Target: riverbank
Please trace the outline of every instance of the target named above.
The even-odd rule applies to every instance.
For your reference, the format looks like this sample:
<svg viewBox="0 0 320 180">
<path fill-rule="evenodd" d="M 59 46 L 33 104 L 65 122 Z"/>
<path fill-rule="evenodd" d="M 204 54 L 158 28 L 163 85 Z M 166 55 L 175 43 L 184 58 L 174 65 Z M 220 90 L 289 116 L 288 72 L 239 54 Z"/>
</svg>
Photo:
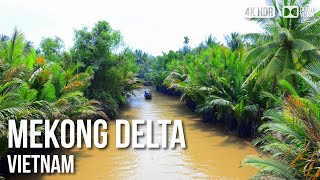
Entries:
<svg viewBox="0 0 320 180">
<path fill-rule="evenodd" d="M 238 132 L 237 132 L 235 127 L 231 127 L 223 121 L 218 121 L 216 118 L 214 110 L 203 113 L 199 116 L 201 117 L 200 120 L 204 123 L 213 125 L 220 130 L 225 131 L 223 132 L 231 135 L 238 136 Z M 164 94 L 175 97 L 179 97 L 181 101 L 185 104 L 185 106 L 189 109 L 194 113 L 196 113 L 196 111 L 198 104 L 194 100 L 187 96 L 184 97 L 183 100 L 181 100 L 181 95 L 182 97 L 183 92 L 180 91 L 173 88 L 168 88 L 164 85 L 160 85 L 162 86 L 155 86 L 155 90 Z M 249 139 L 253 139 L 256 137 L 254 136 L 248 136 L 250 137 L 245 137 L 243 138 Z M 235 118 L 234 121 L 236 121 Z M 255 134 L 257 133 L 252 133 Z"/>
<path fill-rule="evenodd" d="M 175 179 L 195 178 L 210 179 L 247 179 L 255 173 L 256 169 L 249 167 L 238 168 L 241 160 L 248 155 L 259 155 L 257 149 L 253 147 L 249 141 L 228 134 L 209 124 L 205 124 L 176 97 L 157 92 L 155 88 L 151 88 L 154 96 L 152 100 L 146 101 L 143 96 L 143 90 L 138 90 L 133 93 L 137 94 L 128 99 L 127 105 L 121 108 L 121 118 L 129 120 L 136 119 L 147 119 L 151 120 L 166 119 L 181 119 L 184 127 L 187 146 L 185 150 L 180 149 L 152 150 L 148 149 L 136 150 L 130 148 L 126 149 L 115 149 L 115 139 L 110 137 L 115 137 L 115 121 L 108 122 L 109 145 L 104 149 L 88 148 L 74 149 L 64 152 L 64 154 L 75 154 L 75 174 L 35 175 L 23 175 L 11 177 L 8 179 L 40 180 L 100 179 L 112 178 L 129 179 L 139 179 L 143 178 L 148 179 L 156 177 Z M 155 128 L 155 141 L 161 141 L 157 134 L 161 133 L 161 129 Z"/>
</svg>

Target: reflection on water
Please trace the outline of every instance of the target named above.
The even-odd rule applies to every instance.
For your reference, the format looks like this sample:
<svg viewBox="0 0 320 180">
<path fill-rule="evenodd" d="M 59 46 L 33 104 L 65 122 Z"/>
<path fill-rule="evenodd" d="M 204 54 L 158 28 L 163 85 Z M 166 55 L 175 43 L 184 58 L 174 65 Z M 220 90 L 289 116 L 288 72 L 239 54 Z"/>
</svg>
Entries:
<svg viewBox="0 0 320 180">
<path fill-rule="evenodd" d="M 162 119 L 183 120 L 187 149 L 134 149 L 130 148 L 126 149 L 115 149 L 115 122 L 109 122 L 108 127 L 108 133 L 109 139 L 107 149 L 98 149 L 94 148 L 90 149 L 73 149 L 67 152 L 75 155 L 75 174 L 34 175 L 14 177 L 12 179 L 41 179 L 45 180 L 58 179 L 140 179 L 191 179 L 195 178 L 204 179 L 247 179 L 256 172 L 255 169 L 248 167 L 239 168 L 240 161 L 246 156 L 258 153 L 256 149 L 251 146 L 250 142 L 223 133 L 213 127 L 203 123 L 188 109 L 176 98 L 175 98 L 153 91 L 153 100 L 145 100 L 143 96 L 143 90 L 135 91 L 136 96 L 129 99 L 127 106 L 122 109 L 122 119 L 132 120 L 133 119 L 158 120 Z M 161 128 L 154 123 L 154 142 L 161 142 Z M 145 131 L 146 126 L 140 126 Z M 140 140 L 146 142 L 146 137 Z M 171 131 L 169 127 L 169 140 Z"/>
</svg>

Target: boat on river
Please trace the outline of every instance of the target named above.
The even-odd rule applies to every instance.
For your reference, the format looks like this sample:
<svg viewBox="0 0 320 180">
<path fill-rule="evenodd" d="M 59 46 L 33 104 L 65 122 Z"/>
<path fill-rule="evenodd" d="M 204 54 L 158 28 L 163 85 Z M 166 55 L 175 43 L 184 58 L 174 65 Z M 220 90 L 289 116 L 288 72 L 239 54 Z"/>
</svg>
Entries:
<svg viewBox="0 0 320 180">
<path fill-rule="evenodd" d="M 145 99 L 151 99 L 152 97 L 151 90 L 147 89 L 144 91 L 144 95 Z"/>
</svg>

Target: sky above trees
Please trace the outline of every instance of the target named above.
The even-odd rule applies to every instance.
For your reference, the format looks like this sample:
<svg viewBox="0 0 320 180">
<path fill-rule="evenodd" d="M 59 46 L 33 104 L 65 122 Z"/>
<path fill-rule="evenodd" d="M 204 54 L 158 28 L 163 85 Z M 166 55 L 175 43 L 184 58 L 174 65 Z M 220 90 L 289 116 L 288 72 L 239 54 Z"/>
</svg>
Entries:
<svg viewBox="0 0 320 180">
<path fill-rule="evenodd" d="M 42 37 L 50 37 L 59 36 L 65 43 L 65 49 L 70 48 L 73 44 L 74 29 L 79 29 L 83 26 L 93 27 L 95 22 L 99 20 L 105 20 L 110 23 L 113 29 L 120 30 L 123 36 L 124 42 L 130 47 L 143 50 L 154 55 L 158 55 L 171 49 L 176 50 L 183 46 L 184 36 L 188 36 L 190 40 L 190 46 L 196 46 L 207 37 L 211 34 L 220 41 L 224 41 L 224 36 L 233 32 L 247 33 L 260 31 L 258 25 L 244 18 L 245 9 L 256 4 L 265 5 L 264 0 L 259 0 L 259 2 L 252 0 L 222 0 L 218 1 L 208 0 L 135 0 L 92 0 L 88 1 L 64 0 L 45 1 L 41 0 L 14 0 L 6 1 L 2 0 L 0 15 L 1 19 L 0 24 L 0 34 L 4 34 L 11 35 L 14 27 L 16 26 L 25 33 L 27 39 L 34 42 L 36 48 L 40 42 Z M 312 8 L 320 9 L 320 1 L 313 1 Z"/>
</svg>

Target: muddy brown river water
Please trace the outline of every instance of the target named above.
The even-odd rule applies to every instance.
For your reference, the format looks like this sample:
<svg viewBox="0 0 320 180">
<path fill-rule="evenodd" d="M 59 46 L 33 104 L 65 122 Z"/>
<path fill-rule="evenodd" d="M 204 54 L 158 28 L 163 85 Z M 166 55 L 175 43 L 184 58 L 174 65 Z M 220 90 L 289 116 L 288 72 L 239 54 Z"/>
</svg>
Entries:
<svg viewBox="0 0 320 180">
<path fill-rule="evenodd" d="M 177 148 L 175 149 L 116 149 L 115 144 L 115 122 L 108 122 L 108 133 L 109 139 L 107 148 L 103 149 L 91 148 L 73 149 L 66 152 L 75 155 L 75 174 L 31 175 L 14 176 L 8 179 L 19 179 L 23 180 L 32 179 L 50 180 L 115 179 L 240 179 L 247 179 L 254 174 L 257 170 L 250 167 L 239 167 L 241 161 L 245 156 L 258 154 L 257 149 L 252 146 L 250 142 L 225 133 L 207 124 L 202 123 L 198 117 L 193 113 L 176 97 L 168 96 L 157 92 L 153 89 L 153 100 L 145 100 L 143 96 L 143 90 L 139 90 L 135 92 L 136 96 L 129 98 L 128 103 L 122 110 L 121 118 L 129 120 L 136 119 L 156 120 L 165 119 L 177 120 L 181 119 L 183 123 L 187 147 L 186 149 Z M 154 128 L 154 140 L 161 143 L 161 128 Z"/>
</svg>

